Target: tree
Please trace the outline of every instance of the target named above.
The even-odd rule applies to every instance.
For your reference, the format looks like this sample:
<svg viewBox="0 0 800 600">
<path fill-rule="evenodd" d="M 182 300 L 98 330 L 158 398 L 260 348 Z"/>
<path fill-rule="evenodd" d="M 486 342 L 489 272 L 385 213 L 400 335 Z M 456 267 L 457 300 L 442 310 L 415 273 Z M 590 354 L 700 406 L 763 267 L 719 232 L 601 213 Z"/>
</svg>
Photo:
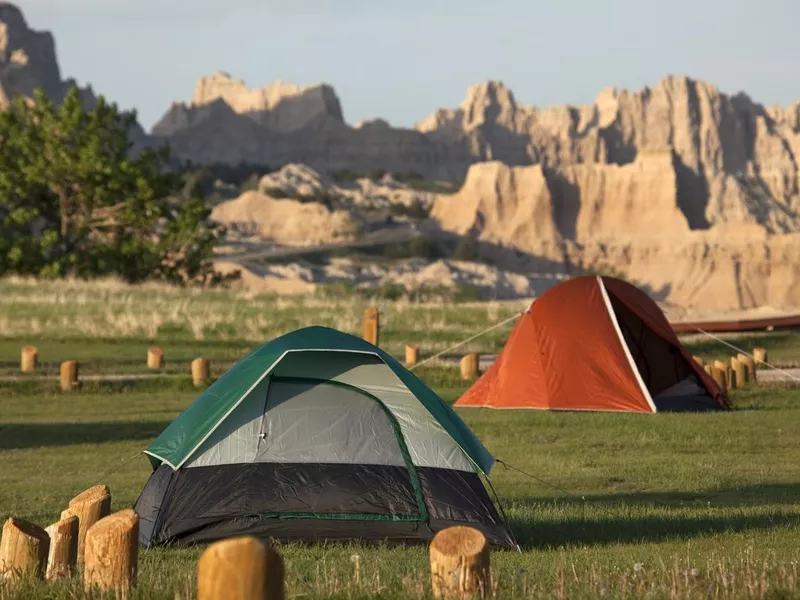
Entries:
<svg viewBox="0 0 800 600">
<path fill-rule="evenodd" d="M 132 154 L 129 134 L 136 121 L 135 113 L 123 113 L 100 97 L 94 109 L 84 110 L 77 89 L 72 88 L 60 106 L 54 106 L 39 89 L 32 102 L 18 97 L 0 117 L 0 274 L 6 272 L 45 277 L 117 275 L 131 283 L 154 278 L 175 283 L 218 283 L 224 279 L 213 271 L 211 262 L 214 246 L 225 231 L 207 221 L 209 213 L 195 184 L 186 186 L 182 172 L 171 169 L 168 147 Z"/>
</svg>

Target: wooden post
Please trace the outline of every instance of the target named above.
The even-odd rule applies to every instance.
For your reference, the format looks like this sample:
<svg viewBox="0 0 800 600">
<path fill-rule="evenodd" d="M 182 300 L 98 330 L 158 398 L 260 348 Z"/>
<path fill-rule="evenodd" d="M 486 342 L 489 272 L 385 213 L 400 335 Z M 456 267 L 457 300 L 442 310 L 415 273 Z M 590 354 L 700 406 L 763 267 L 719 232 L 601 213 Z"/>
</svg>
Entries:
<svg viewBox="0 0 800 600">
<path fill-rule="evenodd" d="M 205 385 L 210 378 L 210 367 L 208 359 L 202 358 L 196 358 L 191 364 L 191 368 L 193 384 L 197 387 Z"/>
<path fill-rule="evenodd" d="M 157 347 L 149 347 L 147 354 L 147 365 L 149 369 L 159 369 L 163 367 L 163 353 L 161 349 Z"/>
<path fill-rule="evenodd" d="M 479 355 L 475 353 L 465 355 L 462 359 L 460 366 L 462 380 L 472 380 L 479 374 Z"/>
<path fill-rule="evenodd" d="M 38 352 L 36 347 L 30 346 L 23 346 L 21 353 L 21 359 L 20 368 L 21 372 L 26 373 L 34 372 L 38 361 Z"/>
<path fill-rule="evenodd" d="M 708 375 L 713 376 L 713 366 L 709 364 L 705 364 L 703 368 Z"/>
<path fill-rule="evenodd" d="M 735 372 L 737 387 L 743 387 L 747 382 L 747 376 L 745 364 L 737 358 L 731 358 L 731 364 L 732 370 Z"/>
<path fill-rule="evenodd" d="M 379 346 L 379 312 L 377 307 L 369 307 L 364 311 L 363 318 L 363 339 L 376 346 Z"/>
<path fill-rule="evenodd" d="M 759 347 L 755 347 L 753 353 L 755 361 L 756 367 L 759 368 L 764 364 L 768 362 L 768 353 L 766 349 Z"/>
<path fill-rule="evenodd" d="M 410 345 L 406 345 L 405 352 L 405 362 L 406 366 L 411 366 L 415 365 L 418 361 L 419 357 L 419 350 L 418 345 L 412 344 Z"/>
<path fill-rule="evenodd" d="M 46 575 L 47 580 L 54 580 L 71 577 L 75 570 L 77 559 L 79 531 L 79 519 L 75 516 L 69 516 L 50 525 L 46 530 L 50 538 L 50 542 Z"/>
<path fill-rule="evenodd" d="M 712 376 L 717 383 L 720 387 L 723 393 L 727 392 L 726 370 L 715 365 L 712 369 Z"/>
<path fill-rule="evenodd" d="M 77 388 L 78 382 L 78 363 L 73 360 L 62 362 L 60 372 L 60 385 L 62 391 L 71 391 Z"/>
<path fill-rule="evenodd" d="M 44 576 L 45 572 L 50 541 L 47 532 L 39 526 L 24 520 L 13 518 L 9 518 L 4 524 L 0 541 L 0 580 L 18 581 L 23 578 L 32 575 L 40 578 Z"/>
<path fill-rule="evenodd" d="M 741 386 L 739 383 L 739 378 L 736 372 L 735 372 L 731 366 L 726 374 L 727 382 L 728 389 L 729 391 Z"/>
<path fill-rule="evenodd" d="M 748 381 L 755 383 L 757 382 L 756 369 L 756 363 L 752 357 L 744 354 L 739 354 L 738 357 L 741 362 L 745 365 L 746 376 Z"/>
<path fill-rule="evenodd" d="M 705 366 L 705 363 L 702 357 L 698 356 L 693 356 L 693 359 L 701 368 Z"/>
<path fill-rule="evenodd" d="M 726 385 L 726 389 L 730 388 L 729 384 L 730 380 L 731 367 L 729 363 L 718 360 L 715 360 L 712 367 L 721 369 L 724 372 L 725 376 Z"/>
<path fill-rule="evenodd" d="M 84 558 L 85 540 L 88 529 L 98 521 L 110 514 L 111 502 L 111 495 L 108 487 L 103 484 L 91 487 L 69 501 L 68 509 L 62 512 L 61 517 L 63 519 L 69 516 L 76 516 L 79 520 L 79 525 L 77 558 L 78 562 L 82 562 Z"/>
<path fill-rule="evenodd" d="M 438 599 L 465 598 L 477 596 L 485 598 L 492 594 L 489 546 L 484 535 L 475 529 L 462 526 L 456 526 L 439 531 L 431 541 L 429 550 L 430 556 L 431 577 L 433 596 Z"/>
<path fill-rule="evenodd" d="M 282 557 L 276 550 L 253 537 L 248 536 L 224 540 L 213 543 L 202 553 L 198 561 L 197 583 L 198 587 L 197 600 L 283 600 L 285 595 L 284 568 Z"/>
<path fill-rule="evenodd" d="M 118 597 L 126 598 L 131 589 L 136 584 L 138 553 L 139 517 L 133 509 L 126 509 L 104 517 L 89 528 L 86 537 L 84 576 L 84 590 L 88 592 L 95 588 L 105 591 L 114 591 Z"/>
</svg>

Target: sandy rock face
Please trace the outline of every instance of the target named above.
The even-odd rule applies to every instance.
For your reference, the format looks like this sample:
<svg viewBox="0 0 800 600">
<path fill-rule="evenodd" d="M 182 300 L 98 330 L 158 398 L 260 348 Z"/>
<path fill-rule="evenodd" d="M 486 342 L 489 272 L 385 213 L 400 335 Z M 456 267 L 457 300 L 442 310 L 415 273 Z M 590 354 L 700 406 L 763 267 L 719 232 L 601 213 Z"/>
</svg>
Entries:
<svg viewBox="0 0 800 600">
<path fill-rule="evenodd" d="M 259 89 L 248 89 L 245 83 L 223 72 L 217 72 L 197 81 L 192 99 L 188 104 L 179 102 L 174 103 L 152 130 L 155 135 L 166 136 L 215 117 L 208 107 L 222 101 L 235 113 L 249 118 L 267 130 L 279 133 L 285 133 L 309 127 L 319 127 L 329 120 L 341 123 L 343 119 L 340 103 L 333 89 L 327 85 L 302 86 L 278 81 Z"/>
<path fill-rule="evenodd" d="M 268 239 L 280 244 L 319 244 L 351 240 L 359 230 L 359 221 L 349 211 L 331 211 L 322 204 L 315 202 L 302 202 L 291 199 L 275 199 L 255 191 L 250 191 L 233 200 L 221 203 L 213 209 L 210 218 L 229 227 L 232 231 L 234 237 Z"/>
<path fill-rule="evenodd" d="M 268 164 L 304 163 L 323 173 L 347 168 L 359 172 L 379 167 L 398 172 L 416 171 L 429 177 L 462 179 L 472 163 L 496 161 L 515 166 L 535 164 L 562 170 L 585 164 L 628 165 L 651 153 L 671 154 L 682 204 L 691 229 L 702 229 L 724 220 L 732 205 L 748 205 L 751 215 L 768 206 L 796 213 L 800 204 L 800 153 L 800 103 L 791 107 L 766 109 L 743 95 L 728 96 L 709 83 L 669 75 L 653 87 L 633 92 L 608 88 L 600 92 L 593 104 L 585 106 L 557 106 L 541 109 L 520 104 L 502 82 L 491 81 L 469 87 L 464 101 L 455 109 L 443 108 L 417 123 L 414 130 L 393 128 L 380 118 L 351 127 L 343 122 L 341 108 L 331 87 L 322 85 L 303 88 L 279 82 L 258 90 L 248 90 L 244 84 L 221 72 L 199 80 L 190 104 L 174 103 L 153 133 L 168 138 L 179 155 L 196 161 L 249 162 Z M 763 214 L 752 219 L 777 232 L 792 230 L 788 225 Z M 223 103 L 229 112 L 210 108 Z"/>
<path fill-rule="evenodd" d="M 554 210 L 553 199 L 541 166 L 521 167 L 510 167 L 498 162 L 487 162 L 472 166 L 462 189 L 454 195 L 437 197 L 430 216 L 438 221 L 443 229 L 462 235 L 470 235 L 486 242 L 508 245 L 513 240 L 514 247 L 528 251 L 539 252 L 543 246 L 560 242 L 562 237 L 553 218 Z"/>
<path fill-rule="evenodd" d="M 765 305 L 779 307 L 800 306 L 800 233 L 774 235 L 783 232 L 800 232 L 800 219 L 764 192 L 754 193 L 731 176 L 713 178 L 709 185 L 708 206 L 693 206 L 682 192 L 680 160 L 671 152 L 641 153 L 634 162 L 624 165 L 575 165 L 559 169 L 547 169 L 540 166 L 510 167 L 498 162 L 478 164 L 470 169 L 465 184 L 457 194 L 437 196 L 431 215 L 442 229 L 551 261 L 550 265 L 539 259 L 536 268 L 560 273 L 566 263 L 571 268 L 620 273 L 647 287 L 655 298 L 681 306 L 722 310 L 744 309 Z M 707 224 L 704 230 L 692 230 L 698 218 Z"/>
<path fill-rule="evenodd" d="M 575 250 L 574 258 L 590 268 L 604 269 L 610 265 L 624 273 L 632 280 L 646 286 L 654 298 L 682 307 L 725 311 L 756 308 L 762 306 L 781 308 L 800 308 L 800 234 L 761 237 L 742 240 L 734 236 L 696 234 L 676 244 L 632 244 L 604 245 L 594 244 Z"/>
<path fill-rule="evenodd" d="M 281 191 L 289 197 L 299 198 L 328 197 L 351 209 L 368 209 L 387 208 L 394 204 L 410 205 L 416 202 L 428 209 L 432 204 L 436 194 L 414 189 L 387 176 L 378 181 L 374 181 L 368 178 L 361 178 L 348 182 L 339 182 L 303 164 L 287 164 L 279 170 L 264 176 L 260 181 L 259 188 L 262 192 L 268 194 L 272 191 Z"/>
</svg>

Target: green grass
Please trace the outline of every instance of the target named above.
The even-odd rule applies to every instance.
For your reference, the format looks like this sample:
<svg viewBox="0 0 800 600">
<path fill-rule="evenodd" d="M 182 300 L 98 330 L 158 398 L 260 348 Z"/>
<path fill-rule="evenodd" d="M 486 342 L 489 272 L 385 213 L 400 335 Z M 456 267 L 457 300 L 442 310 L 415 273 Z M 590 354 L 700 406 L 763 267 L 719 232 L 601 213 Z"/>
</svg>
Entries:
<svg viewBox="0 0 800 600">
<path fill-rule="evenodd" d="M 491 476 L 524 552 L 495 551 L 491 559 L 500 597 L 593 598 L 597 597 L 698 598 L 800 598 L 800 388 L 753 386 L 734 392 L 737 410 L 729 413 L 644 415 L 464 409 L 461 414 L 496 457 L 537 477 L 533 479 L 497 464 Z M 17 516 L 45 525 L 56 519 L 69 498 L 99 480 L 111 486 L 115 509 L 132 506 L 150 471 L 144 456 L 122 463 L 146 446 L 196 395 L 186 377 L 112 384 L 86 384 L 80 393 L 60 394 L 52 382 L 32 381 L 0 385 L 0 517 Z M 427 597 L 430 584 L 425 546 L 394 548 L 356 544 L 308 546 L 278 544 L 286 562 L 288 597 L 388 598 Z M 137 598 L 193 598 L 195 565 L 200 548 L 141 551 Z M 27 581 L 16 593 L 0 589 L 0 598 L 80 598 L 78 581 L 55 585 Z M 465 389 L 455 370 L 421 368 L 422 377 L 450 401 Z M 359 555 L 360 574 L 355 574 L 351 556 Z"/>
<path fill-rule="evenodd" d="M 36 345 L 40 364 L 37 375 L 57 375 L 62 360 L 79 360 L 82 374 L 121 374 L 146 372 L 145 359 L 148 346 L 157 345 L 164 350 L 166 373 L 188 373 L 190 360 L 199 356 L 209 358 L 216 374 L 268 339 L 310 324 L 330 326 L 357 335 L 361 334 L 363 310 L 374 302 L 363 298 L 326 298 L 314 297 L 284 298 L 250 295 L 244 292 L 184 290 L 155 285 L 127 286 L 113 281 L 92 283 L 63 281 L 47 283 L 0 279 L 0 377 L 18 375 L 21 346 Z M 419 344 L 422 358 L 446 349 L 524 310 L 528 302 L 466 303 L 456 305 L 440 302 L 378 301 L 381 312 L 381 347 L 401 358 L 407 343 Z M 770 361 L 781 366 L 800 365 L 800 332 L 775 332 L 725 337 L 727 341 L 749 352 L 756 346 L 768 348 Z M 493 354 L 501 350 L 513 325 L 512 321 L 456 349 L 455 353 L 474 352 Z M 720 342 L 694 335 L 687 337 L 686 347 L 709 360 L 726 358 L 737 353 Z"/>
<path fill-rule="evenodd" d="M 18 370 L 21 346 L 37 345 L 40 362 L 52 373 L 63 360 L 77 359 L 85 362 L 86 372 L 135 372 L 142 369 L 148 346 L 156 344 L 163 348 L 167 365 L 183 370 L 190 359 L 203 355 L 214 361 L 231 361 L 270 339 L 307 325 L 330 326 L 349 333 L 361 334 L 363 310 L 374 302 L 356 298 L 283 298 L 249 295 L 243 292 L 183 290 L 154 285 L 126 286 L 116 282 L 85 283 L 64 281 L 35 284 L 23 281 L 0 280 L 0 371 L 10 375 Z M 523 310 L 527 302 L 468 304 L 454 306 L 443 302 L 415 303 L 404 301 L 378 301 L 381 312 L 381 347 L 401 356 L 407 343 L 419 343 L 424 356 L 440 351 Z M 510 323 L 463 347 L 462 351 L 491 351 L 501 347 L 511 327 Z"/>
</svg>

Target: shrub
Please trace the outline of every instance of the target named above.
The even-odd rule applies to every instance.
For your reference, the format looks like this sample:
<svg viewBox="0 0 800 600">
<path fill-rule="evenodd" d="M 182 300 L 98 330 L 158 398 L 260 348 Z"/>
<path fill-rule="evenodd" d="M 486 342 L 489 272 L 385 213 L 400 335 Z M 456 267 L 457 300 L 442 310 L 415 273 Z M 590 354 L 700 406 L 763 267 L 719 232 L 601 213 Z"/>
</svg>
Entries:
<svg viewBox="0 0 800 600">
<path fill-rule="evenodd" d="M 458 243 L 453 254 L 453 259 L 464 261 L 477 261 L 479 257 L 479 246 L 477 240 L 469 237 L 463 237 Z"/>
<path fill-rule="evenodd" d="M 266 188 L 264 191 L 265 194 L 272 198 L 277 199 L 285 199 L 290 197 L 288 193 L 281 188 L 274 187 L 272 188 Z"/>
<path fill-rule="evenodd" d="M 431 258 L 432 254 L 432 249 L 426 238 L 421 235 L 416 235 L 409 240 L 408 251 L 409 256 L 415 258 Z"/>
<path fill-rule="evenodd" d="M 362 177 L 357 173 L 348 169 L 344 169 L 335 172 L 331 175 L 334 180 L 340 183 L 344 183 L 353 182 L 357 180 Z"/>
</svg>

